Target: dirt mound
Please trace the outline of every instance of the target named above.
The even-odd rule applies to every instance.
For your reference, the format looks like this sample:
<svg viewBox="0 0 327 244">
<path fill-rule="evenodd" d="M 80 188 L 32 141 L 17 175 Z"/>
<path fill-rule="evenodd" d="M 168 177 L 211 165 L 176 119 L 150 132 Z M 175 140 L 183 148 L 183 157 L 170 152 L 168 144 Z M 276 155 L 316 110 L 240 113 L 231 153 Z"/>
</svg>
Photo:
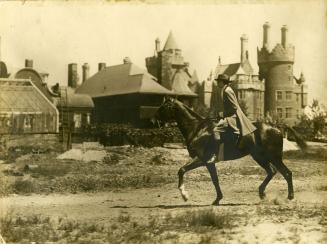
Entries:
<svg viewBox="0 0 327 244">
<path fill-rule="evenodd" d="M 106 151 L 104 150 L 87 150 L 85 151 L 81 149 L 72 149 L 70 150 L 65 152 L 57 157 L 57 159 L 65 159 L 76 160 L 85 162 L 89 162 L 93 161 L 100 162 L 106 157 Z"/>
</svg>

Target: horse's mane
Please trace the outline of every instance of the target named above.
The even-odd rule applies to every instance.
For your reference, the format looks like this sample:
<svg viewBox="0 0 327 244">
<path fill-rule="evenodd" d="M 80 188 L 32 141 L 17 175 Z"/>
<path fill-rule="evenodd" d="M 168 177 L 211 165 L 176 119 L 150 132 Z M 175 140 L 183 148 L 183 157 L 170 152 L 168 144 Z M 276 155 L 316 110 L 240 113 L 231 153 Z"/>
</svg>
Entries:
<svg viewBox="0 0 327 244">
<path fill-rule="evenodd" d="M 183 103 L 179 101 L 177 102 L 178 101 L 174 101 L 178 104 L 183 108 L 189 113 L 197 119 L 201 121 L 205 119 L 205 118 L 197 113 L 189 107 Z"/>
</svg>

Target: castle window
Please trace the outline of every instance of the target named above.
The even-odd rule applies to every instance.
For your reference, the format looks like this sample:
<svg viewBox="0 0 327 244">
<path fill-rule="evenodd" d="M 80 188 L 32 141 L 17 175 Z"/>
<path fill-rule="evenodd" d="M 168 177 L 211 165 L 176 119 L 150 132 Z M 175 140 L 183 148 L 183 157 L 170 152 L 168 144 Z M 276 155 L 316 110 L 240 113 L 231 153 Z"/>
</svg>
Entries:
<svg viewBox="0 0 327 244">
<path fill-rule="evenodd" d="M 288 65 L 288 70 L 291 70 L 291 65 Z"/>
<path fill-rule="evenodd" d="M 283 116 L 283 112 L 282 108 L 278 108 L 276 109 L 277 113 L 277 117 L 279 118 L 282 118 Z"/>
<path fill-rule="evenodd" d="M 286 110 L 286 116 L 284 117 L 288 118 L 291 118 L 292 116 L 292 108 L 291 107 L 287 107 Z"/>
<path fill-rule="evenodd" d="M 299 95 L 301 94 L 296 94 L 296 102 L 299 102 Z"/>
<path fill-rule="evenodd" d="M 292 98 L 292 91 L 286 91 L 286 100 L 291 100 Z"/>
<path fill-rule="evenodd" d="M 276 91 L 276 100 L 282 100 L 282 91 Z"/>
<path fill-rule="evenodd" d="M 239 90 L 239 99 L 245 99 L 246 95 L 245 92 L 247 91 L 243 90 Z"/>
</svg>

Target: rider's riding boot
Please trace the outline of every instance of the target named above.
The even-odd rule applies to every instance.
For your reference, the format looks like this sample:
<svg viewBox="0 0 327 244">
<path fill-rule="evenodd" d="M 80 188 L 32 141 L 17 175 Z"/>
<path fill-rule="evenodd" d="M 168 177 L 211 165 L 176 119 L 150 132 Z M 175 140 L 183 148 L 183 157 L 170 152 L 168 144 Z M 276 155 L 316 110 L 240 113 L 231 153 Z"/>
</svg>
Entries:
<svg viewBox="0 0 327 244">
<path fill-rule="evenodd" d="M 214 163 L 218 162 L 219 158 L 219 154 L 220 142 L 220 135 L 219 137 L 215 136 L 214 135 L 215 143 L 215 153 L 212 158 L 207 162 L 210 163 Z"/>
</svg>

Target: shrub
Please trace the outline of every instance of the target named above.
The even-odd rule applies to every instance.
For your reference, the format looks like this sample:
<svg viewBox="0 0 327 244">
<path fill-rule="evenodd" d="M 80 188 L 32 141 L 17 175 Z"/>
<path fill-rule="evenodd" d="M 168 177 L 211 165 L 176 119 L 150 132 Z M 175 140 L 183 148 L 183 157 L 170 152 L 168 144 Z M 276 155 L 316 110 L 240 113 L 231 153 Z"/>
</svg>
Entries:
<svg viewBox="0 0 327 244">
<path fill-rule="evenodd" d="M 37 187 L 36 187 L 35 183 L 29 180 L 17 179 L 17 181 L 16 179 L 12 185 L 12 188 L 15 193 L 21 193 L 25 194 L 32 193 L 37 191 Z"/>
</svg>

